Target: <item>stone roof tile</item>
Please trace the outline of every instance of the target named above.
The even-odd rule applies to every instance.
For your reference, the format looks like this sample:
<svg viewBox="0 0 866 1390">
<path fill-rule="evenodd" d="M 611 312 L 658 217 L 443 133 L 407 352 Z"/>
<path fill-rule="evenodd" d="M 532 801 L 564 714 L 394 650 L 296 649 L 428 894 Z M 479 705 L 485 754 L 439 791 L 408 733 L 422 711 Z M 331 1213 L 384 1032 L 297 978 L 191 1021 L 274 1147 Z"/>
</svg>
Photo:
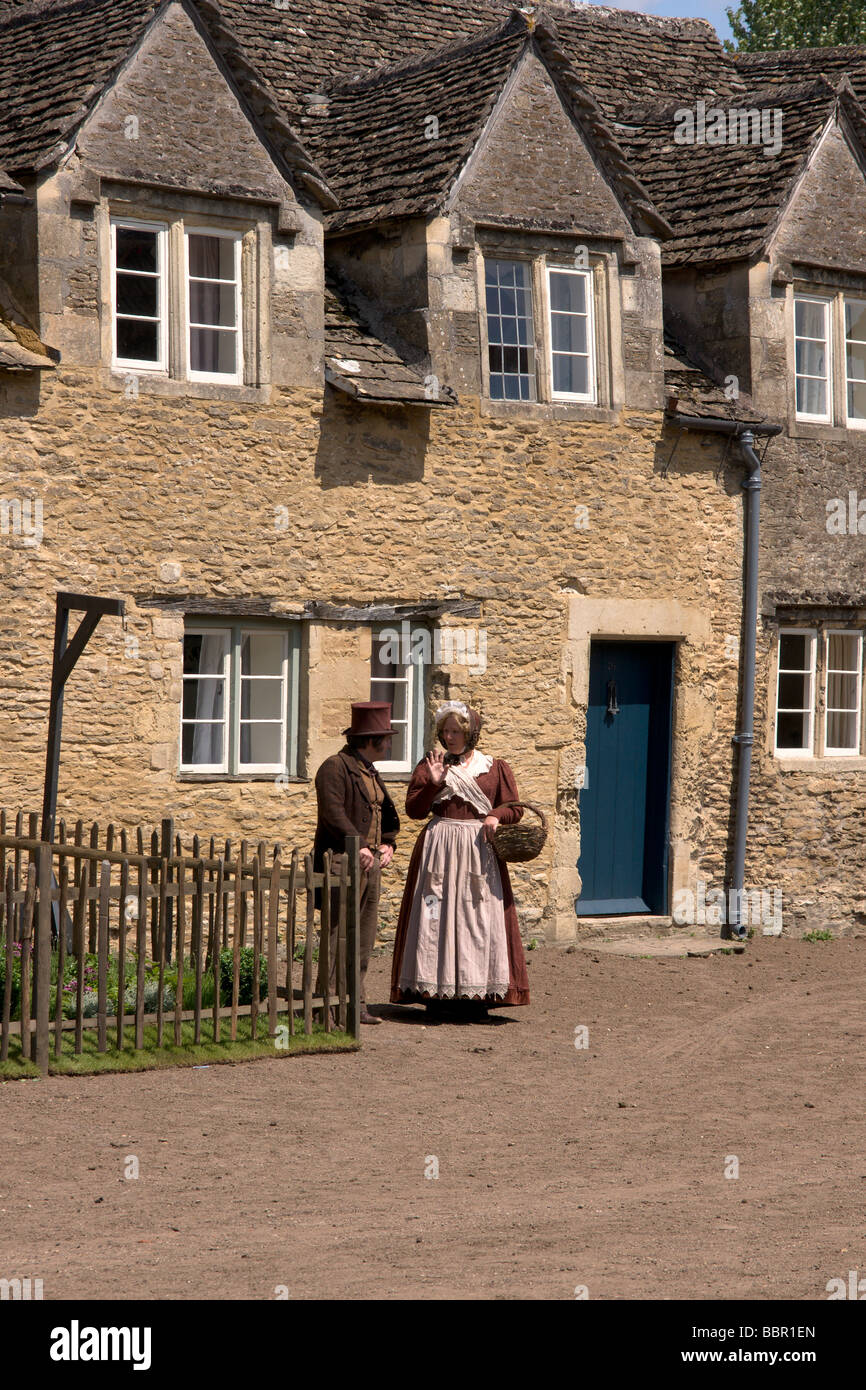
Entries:
<svg viewBox="0 0 866 1390">
<path fill-rule="evenodd" d="M 454 406 L 457 402 L 456 394 L 447 386 L 440 386 L 434 397 L 421 373 L 404 361 L 396 351 L 372 333 L 364 318 L 357 291 L 344 280 L 329 271 L 325 294 L 325 360 L 326 378 L 331 385 L 358 400 L 372 404 L 414 404 L 429 408 Z"/>
</svg>

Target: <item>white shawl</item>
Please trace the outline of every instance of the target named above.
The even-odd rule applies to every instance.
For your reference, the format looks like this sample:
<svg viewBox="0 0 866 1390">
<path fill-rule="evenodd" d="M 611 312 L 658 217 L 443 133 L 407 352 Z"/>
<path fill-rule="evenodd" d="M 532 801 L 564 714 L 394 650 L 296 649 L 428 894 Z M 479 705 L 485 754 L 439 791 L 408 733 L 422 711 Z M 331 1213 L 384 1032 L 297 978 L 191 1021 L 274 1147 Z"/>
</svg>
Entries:
<svg viewBox="0 0 866 1390">
<path fill-rule="evenodd" d="M 466 765 L 451 764 L 448 768 L 443 789 L 433 802 L 434 806 L 455 796 L 465 801 L 481 814 L 487 816 L 493 809 L 492 804 L 478 785 L 476 778 L 490 771 L 493 762 L 493 758 L 474 749 L 470 760 Z"/>
</svg>

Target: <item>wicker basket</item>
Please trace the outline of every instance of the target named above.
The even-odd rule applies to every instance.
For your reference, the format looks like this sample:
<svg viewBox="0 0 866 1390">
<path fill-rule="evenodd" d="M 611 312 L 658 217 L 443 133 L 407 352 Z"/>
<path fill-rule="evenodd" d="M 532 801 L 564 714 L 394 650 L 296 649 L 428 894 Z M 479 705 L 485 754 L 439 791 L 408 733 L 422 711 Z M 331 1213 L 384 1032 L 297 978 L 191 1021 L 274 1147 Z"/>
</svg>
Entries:
<svg viewBox="0 0 866 1390">
<path fill-rule="evenodd" d="M 534 812 L 540 819 L 541 825 L 525 825 L 521 822 L 498 827 L 493 838 L 493 847 L 499 859 L 508 862 L 522 862 L 534 859 L 540 854 L 547 837 L 547 820 L 540 808 L 529 802 L 512 801 L 501 804 L 508 806 L 521 806 Z"/>
</svg>

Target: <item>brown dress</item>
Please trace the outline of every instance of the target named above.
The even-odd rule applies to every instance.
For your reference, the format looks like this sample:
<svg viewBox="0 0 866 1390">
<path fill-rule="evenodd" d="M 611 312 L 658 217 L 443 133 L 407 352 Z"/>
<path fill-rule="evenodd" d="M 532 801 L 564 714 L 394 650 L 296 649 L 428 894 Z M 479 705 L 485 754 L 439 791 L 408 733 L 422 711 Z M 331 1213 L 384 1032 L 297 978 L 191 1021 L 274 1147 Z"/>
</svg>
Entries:
<svg viewBox="0 0 866 1390">
<path fill-rule="evenodd" d="M 407 792 L 406 803 L 407 815 L 416 820 L 424 819 L 432 810 L 434 819 L 425 826 L 418 838 L 411 858 L 397 926 L 392 969 L 391 1002 L 402 1003 L 425 1000 L 435 996 L 432 991 L 420 991 L 401 988 L 399 984 L 426 835 L 439 817 L 451 820 L 481 822 L 484 817 L 471 805 L 455 795 L 433 807 L 434 802 L 444 788 L 432 782 L 429 765 L 424 759 L 415 769 Z M 508 970 L 508 987 L 504 995 L 485 996 L 484 1002 L 489 1007 L 508 1007 L 530 1003 L 527 969 L 507 867 L 503 862 L 497 861 L 501 882 L 507 946 Z M 477 776 L 478 787 L 492 804 L 494 814 L 505 824 L 517 822 L 522 816 L 521 808 L 506 807 L 497 812 L 504 802 L 518 799 L 517 785 L 510 767 L 502 760 L 494 759 L 490 770 Z"/>
</svg>

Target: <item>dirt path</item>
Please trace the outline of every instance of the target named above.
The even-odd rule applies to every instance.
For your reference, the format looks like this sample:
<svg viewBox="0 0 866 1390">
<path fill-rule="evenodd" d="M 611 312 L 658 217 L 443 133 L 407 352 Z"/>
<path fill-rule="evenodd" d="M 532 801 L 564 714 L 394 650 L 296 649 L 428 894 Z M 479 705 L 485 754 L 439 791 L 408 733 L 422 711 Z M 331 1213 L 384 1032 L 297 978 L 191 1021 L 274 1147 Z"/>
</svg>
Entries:
<svg viewBox="0 0 866 1390">
<path fill-rule="evenodd" d="M 827 1280 L 866 1268 L 863 1080 L 866 1057 L 866 937 L 827 943 L 756 939 L 742 957 L 632 959 L 548 949 L 529 953 L 533 1006 L 507 1011 L 498 1025 L 421 1025 L 422 1015 L 365 1029 L 363 1052 L 170 1072 L 6 1084 L 0 1090 L 0 1276 L 42 1277 L 46 1298 L 272 1298 L 279 1284 L 294 1298 L 570 1299 L 581 1284 L 593 1299 L 824 1299 Z M 388 959 L 372 966 L 369 999 L 385 999 Z M 140 1160 L 139 1180 L 123 1178 L 128 1154 Z M 589 1048 L 573 1046 L 578 1025 L 589 1028 Z M 739 1178 L 725 1179 L 729 1156 L 739 1160 Z M 428 1156 L 438 1159 L 439 1177 L 425 1178 Z"/>
</svg>

